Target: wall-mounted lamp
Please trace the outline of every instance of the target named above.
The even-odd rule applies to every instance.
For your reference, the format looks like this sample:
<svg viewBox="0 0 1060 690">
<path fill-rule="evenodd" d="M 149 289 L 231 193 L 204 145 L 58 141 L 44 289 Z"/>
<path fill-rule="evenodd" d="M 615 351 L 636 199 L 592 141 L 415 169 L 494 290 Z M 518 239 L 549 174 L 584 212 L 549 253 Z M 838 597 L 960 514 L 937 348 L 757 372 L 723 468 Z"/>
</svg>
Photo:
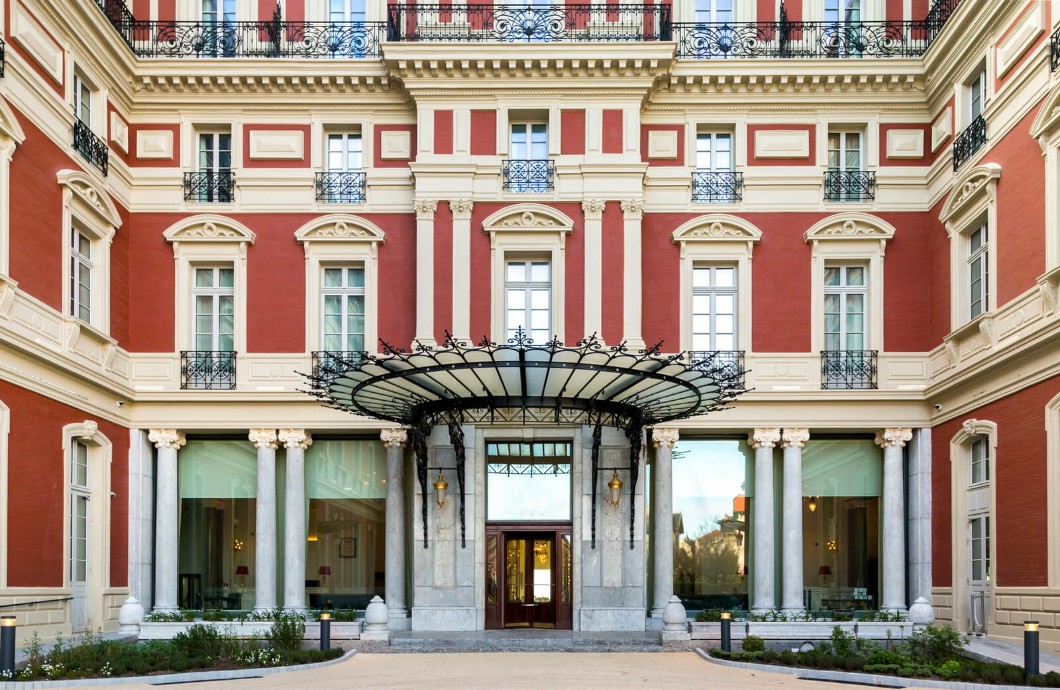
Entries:
<svg viewBox="0 0 1060 690">
<path fill-rule="evenodd" d="M 613 507 L 618 507 L 620 503 L 623 484 L 618 475 L 617 470 L 613 470 L 613 478 L 608 482 L 609 494 L 609 498 L 610 502 Z"/>
<path fill-rule="evenodd" d="M 444 507 L 446 501 L 448 484 L 445 480 L 441 469 L 439 467 L 439 474 L 437 480 L 433 483 L 436 495 L 436 501 L 439 508 Z"/>
</svg>

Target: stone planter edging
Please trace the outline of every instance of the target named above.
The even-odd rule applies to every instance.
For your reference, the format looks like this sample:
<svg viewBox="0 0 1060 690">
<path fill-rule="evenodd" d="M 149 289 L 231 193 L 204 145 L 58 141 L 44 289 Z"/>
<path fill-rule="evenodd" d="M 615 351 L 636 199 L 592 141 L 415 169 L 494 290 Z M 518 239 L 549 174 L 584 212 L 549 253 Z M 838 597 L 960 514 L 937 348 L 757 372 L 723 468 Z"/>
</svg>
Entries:
<svg viewBox="0 0 1060 690">
<path fill-rule="evenodd" d="M 838 626 L 845 631 L 853 634 L 855 630 L 859 638 L 879 640 L 888 639 L 888 630 L 891 639 L 900 640 L 907 638 L 914 631 L 914 625 L 907 621 L 902 622 L 822 621 L 792 622 L 739 621 L 731 623 L 731 636 L 733 640 L 742 640 L 749 630 L 750 634 L 769 640 L 825 640 L 830 639 L 834 626 Z M 720 640 L 720 623 L 689 621 L 689 628 L 692 640 Z"/>
<path fill-rule="evenodd" d="M 196 625 L 203 625 L 216 628 L 224 634 L 231 634 L 241 638 L 263 638 L 273 625 L 271 621 L 174 621 L 172 622 L 141 622 L 139 640 L 168 640 Z M 331 626 L 331 640 L 359 640 L 364 621 L 339 622 L 332 621 Z M 320 625 L 318 621 L 305 622 L 305 640 L 320 640 Z"/>
</svg>

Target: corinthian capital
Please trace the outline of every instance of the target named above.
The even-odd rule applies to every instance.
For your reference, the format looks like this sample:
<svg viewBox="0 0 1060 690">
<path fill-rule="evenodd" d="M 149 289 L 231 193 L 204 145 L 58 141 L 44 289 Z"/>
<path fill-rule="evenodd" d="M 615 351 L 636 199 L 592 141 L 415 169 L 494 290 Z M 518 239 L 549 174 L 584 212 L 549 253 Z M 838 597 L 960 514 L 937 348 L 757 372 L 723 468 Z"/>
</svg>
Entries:
<svg viewBox="0 0 1060 690">
<path fill-rule="evenodd" d="M 753 430 L 748 436 L 748 442 L 753 449 L 766 448 L 774 448 L 780 440 L 781 437 L 780 428 L 759 428 Z"/>
<path fill-rule="evenodd" d="M 406 429 L 399 428 L 397 429 L 382 429 L 380 433 L 380 439 L 387 448 L 398 447 L 403 447 L 407 442 L 407 433 Z"/>
<path fill-rule="evenodd" d="M 466 218 L 470 217 L 473 207 L 473 200 L 467 199 L 457 199 L 449 201 L 450 209 L 454 216 L 455 217 L 462 216 Z"/>
<path fill-rule="evenodd" d="M 586 216 L 598 216 L 603 213 L 606 207 L 606 200 L 600 199 L 586 199 L 582 201 L 582 208 Z"/>
<path fill-rule="evenodd" d="M 178 449 L 186 444 L 185 434 L 175 429 L 163 429 L 155 429 L 149 430 L 149 441 L 153 443 L 157 449 L 167 448 Z"/>
<path fill-rule="evenodd" d="M 645 201 L 642 199 L 628 199 L 621 202 L 621 209 L 626 216 L 636 216 L 638 217 L 642 215 L 645 207 Z"/>
<path fill-rule="evenodd" d="M 287 429 L 280 429 L 278 433 L 278 440 L 288 449 L 294 448 L 307 449 L 313 442 L 310 434 L 303 429 L 297 429 L 289 428 Z"/>
<path fill-rule="evenodd" d="M 655 427 L 652 432 L 652 439 L 654 446 L 658 448 L 666 445 L 669 449 L 673 449 L 676 443 L 679 439 L 679 430 L 672 428 L 661 428 Z"/>
<path fill-rule="evenodd" d="M 278 447 L 277 442 L 277 434 L 275 429 L 250 429 L 248 436 L 249 440 L 259 449 L 274 449 Z"/>
<path fill-rule="evenodd" d="M 414 209 L 418 218 L 431 219 L 436 211 L 438 202 L 437 200 L 421 199 L 415 199 L 413 202 Z"/>
<path fill-rule="evenodd" d="M 782 447 L 786 448 L 791 447 L 802 448 L 809 439 L 810 435 L 808 429 L 802 428 L 784 428 L 782 436 Z"/>
<path fill-rule="evenodd" d="M 875 443 L 883 448 L 892 447 L 902 448 L 912 437 L 912 429 L 900 427 L 898 428 L 887 428 L 881 431 L 877 431 L 875 435 Z"/>
</svg>

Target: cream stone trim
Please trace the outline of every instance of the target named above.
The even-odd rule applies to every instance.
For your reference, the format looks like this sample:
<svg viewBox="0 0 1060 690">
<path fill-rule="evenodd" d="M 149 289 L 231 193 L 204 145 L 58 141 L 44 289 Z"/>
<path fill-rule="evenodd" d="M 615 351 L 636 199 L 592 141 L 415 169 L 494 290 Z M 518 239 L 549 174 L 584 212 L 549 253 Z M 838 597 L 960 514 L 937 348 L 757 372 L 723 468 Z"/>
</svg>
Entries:
<svg viewBox="0 0 1060 690">
<path fill-rule="evenodd" d="M 782 447 L 787 448 L 791 447 L 796 448 L 803 448 L 810 437 L 808 428 L 784 428 L 782 434 Z"/>
<path fill-rule="evenodd" d="M 397 429 L 382 429 L 380 432 L 380 439 L 387 448 L 394 447 L 404 447 L 408 440 L 407 430 L 402 427 Z"/>
<path fill-rule="evenodd" d="M 304 429 L 287 428 L 278 430 L 278 441 L 283 444 L 285 449 L 296 448 L 304 450 L 308 448 L 313 442 L 312 435 Z"/>
<path fill-rule="evenodd" d="M 104 604 L 104 595 L 110 588 L 110 566 L 111 502 L 119 497 L 111 494 L 111 466 L 113 458 L 113 445 L 110 439 L 99 430 L 96 421 L 86 420 L 80 423 L 66 425 L 62 428 L 63 488 L 63 547 L 62 552 L 63 588 L 71 588 L 69 561 L 70 557 L 71 496 L 70 455 L 73 440 L 80 441 L 88 447 L 88 479 L 90 491 L 90 502 L 86 581 L 87 587 L 87 617 L 89 630 L 101 627 L 109 617 Z"/>
<path fill-rule="evenodd" d="M 652 442 L 656 449 L 664 445 L 671 449 L 673 449 L 679 439 L 680 435 L 679 430 L 675 428 L 669 428 L 655 427 L 652 431 Z"/>
<path fill-rule="evenodd" d="M 491 248 L 491 338 L 498 343 L 505 339 L 504 289 L 505 255 L 518 253 L 545 256 L 550 259 L 552 279 L 552 335 L 564 342 L 565 262 L 565 238 L 573 229 L 573 220 L 561 212 L 542 204 L 525 203 L 510 205 L 492 214 L 483 221 L 483 231 L 490 234 Z"/>
<path fill-rule="evenodd" d="M 254 445 L 256 449 L 271 449 L 275 450 L 278 446 L 277 437 L 277 430 L 270 428 L 258 428 L 254 429 L 250 429 L 248 433 L 248 440 Z"/>
<path fill-rule="evenodd" d="M 156 449 L 169 448 L 177 450 L 186 444 L 186 437 L 185 432 L 170 428 L 158 428 L 156 429 L 149 429 L 148 440 L 154 445 Z"/>
<path fill-rule="evenodd" d="M 1048 582 L 1050 587 L 1060 587 L 1060 545 L 1056 544 L 1060 536 L 1060 394 L 1056 394 L 1045 406 L 1045 422 L 1047 449 L 1047 510 L 1048 526 L 1047 531 L 1048 555 Z"/>
<path fill-rule="evenodd" d="M 8 504 L 9 466 L 8 443 L 10 431 L 10 408 L 0 400 L 0 534 L 8 535 Z M 4 543 L 0 546 L 0 591 L 6 590 L 8 583 L 7 579 L 8 547 L 9 542 L 5 535 Z"/>
<path fill-rule="evenodd" d="M 16 149 L 25 139 L 25 135 L 11 108 L 4 97 L 0 97 L 0 276 L 6 276 L 9 272 L 10 239 L 9 232 L 10 210 L 10 164 Z"/>
<path fill-rule="evenodd" d="M 1045 161 L 1045 190 L 1055 190 L 1060 188 L 1060 83 L 1058 83 L 1047 94 L 1030 129 L 1031 136 L 1036 138 L 1042 150 Z M 1060 201 L 1055 193 L 1045 193 L 1046 213 L 1046 269 L 1060 266 Z"/>
<path fill-rule="evenodd" d="M 365 269 L 365 349 L 372 352 L 378 340 L 378 247 L 386 241 L 385 233 L 375 224 L 363 218 L 346 214 L 334 214 L 312 220 L 294 232 L 296 240 L 302 243 L 306 264 L 306 351 L 322 350 L 323 345 L 321 336 L 322 316 L 321 290 L 323 268 L 333 266 L 359 264 Z"/>
<path fill-rule="evenodd" d="M 76 229 L 82 232 L 90 239 L 92 256 L 90 320 L 87 324 L 104 336 L 110 333 L 110 246 L 117 228 L 122 224 L 116 207 L 105 190 L 91 176 L 79 171 L 64 169 L 57 173 L 58 184 L 63 188 L 63 259 L 62 302 L 61 313 L 78 323 L 77 315 L 69 313 L 71 282 L 72 233 Z"/>
<path fill-rule="evenodd" d="M 953 191 L 943 206 L 940 216 L 946 227 L 950 242 L 951 331 L 956 331 L 961 325 L 972 321 L 967 309 L 969 300 L 966 270 L 966 245 L 968 234 L 985 221 L 988 229 L 988 299 L 986 313 L 993 313 L 998 309 L 997 298 L 997 260 L 999 241 L 996 199 L 996 186 L 1001 174 L 1001 166 L 995 163 L 986 163 L 969 169 L 957 177 L 952 184 Z"/>
<path fill-rule="evenodd" d="M 824 346 L 823 324 L 824 288 L 824 272 L 828 265 L 858 263 L 867 266 L 868 276 L 867 284 L 866 349 L 883 351 L 883 316 L 884 294 L 883 261 L 887 241 L 894 237 L 895 229 L 891 224 L 873 215 L 853 212 L 835 214 L 823 219 L 804 232 L 804 240 L 812 245 L 811 274 L 811 352 L 818 353 Z"/>
<path fill-rule="evenodd" d="M 603 316 L 602 311 L 602 296 L 604 288 L 603 261 L 602 217 L 606 207 L 606 199 L 587 199 L 582 202 L 584 221 L 583 229 L 584 241 L 583 281 L 584 285 L 583 333 L 586 337 L 593 333 L 602 341 Z"/>
<path fill-rule="evenodd" d="M 164 238 L 173 245 L 176 272 L 175 289 L 175 311 L 176 321 L 174 350 L 194 349 L 193 334 L 192 290 L 194 285 L 194 268 L 209 266 L 231 266 L 234 271 L 235 325 L 235 351 L 246 352 L 246 305 L 247 301 L 246 270 L 247 247 L 255 241 L 256 235 L 243 224 L 224 216 L 209 214 L 200 214 L 182 220 L 163 231 Z"/>
<path fill-rule="evenodd" d="M 453 283 L 452 296 L 452 333 L 455 338 L 462 341 L 470 340 L 470 308 L 472 296 L 470 279 L 471 271 L 470 241 L 471 235 L 471 215 L 474 204 L 472 199 L 450 199 L 449 206 L 453 216 L 452 227 L 453 240 L 452 247 L 452 279 Z"/>
<path fill-rule="evenodd" d="M 752 449 L 769 448 L 774 448 L 781 440 L 781 428 L 771 427 L 773 428 L 757 428 L 748 433 L 748 443 Z"/>
</svg>

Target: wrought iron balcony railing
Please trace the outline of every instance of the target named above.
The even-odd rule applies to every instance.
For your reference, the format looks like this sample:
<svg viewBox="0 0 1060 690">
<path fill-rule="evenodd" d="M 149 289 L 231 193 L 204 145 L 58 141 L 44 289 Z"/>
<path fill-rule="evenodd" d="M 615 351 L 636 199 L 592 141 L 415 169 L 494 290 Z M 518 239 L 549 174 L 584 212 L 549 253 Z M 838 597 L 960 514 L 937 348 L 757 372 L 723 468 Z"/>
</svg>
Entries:
<svg viewBox="0 0 1060 690">
<path fill-rule="evenodd" d="M 875 199 L 876 172 L 863 170 L 843 170 L 829 169 L 824 174 L 824 189 L 825 199 L 829 201 L 866 201 Z"/>
<path fill-rule="evenodd" d="M 953 171 L 958 170 L 961 165 L 975 154 L 986 141 L 986 122 L 983 116 L 979 115 L 958 135 L 953 144 Z"/>
<path fill-rule="evenodd" d="M 184 173 L 184 200 L 207 203 L 231 203 L 234 199 L 234 174 L 231 170 L 222 169 Z"/>
<path fill-rule="evenodd" d="M 101 171 L 104 176 L 108 175 L 109 165 L 109 149 L 104 140 L 93 133 L 87 124 L 83 123 L 80 119 L 75 119 L 73 127 L 73 146 L 84 159 Z"/>
<path fill-rule="evenodd" d="M 236 386 L 236 352 L 230 351 L 181 351 L 181 389 L 210 390 L 234 390 Z"/>
<path fill-rule="evenodd" d="M 822 389 L 836 389 L 869 390 L 877 388 L 877 366 L 878 352 L 874 350 L 839 350 L 839 351 L 821 351 L 822 373 Z"/>
<path fill-rule="evenodd" d="M 679 58 L 708 59 L 771 58 L 907 58 L 923 56 L 934 37 L 926 21 L 902 21 L 835 23 L 784 20 L 780 21 L 736 24 L 714 23 L 674 23 L 674 34 Z"/>
<path fill-rule="evenodd" d="M 502 166 L 503 190 L 514 192 L 542 193 L 554 190 L 554 183 L 555 163 L 551 160 L 503 160 Z"/>
<path fill-rule="evenodd" d="M 692 367 L 701 370 L 715 372 L 715 377 L 723 388 L 733 390 L 746 390 L 745 378 L 744 351 L 688 351 L 688 355 Z"/>
<path fill-rule="evenodd" d="M 348 172 L 317 172 L 315 178 L 316 200 L 328 203 L 355 204 L 364 203 L 366 196 L 366 173 L 362 171 L 352 171 Z"/>
<path fill-rule="evenodd" d="M 1051 71 L 1055 71 L 1060 65 L 1060 27 L 1051 35 L 1050 42 L 1050 63 Z M 2 55 L 2 48 L 0 48 L 0 55 Z M 2 65 L 0 65 L 0 69 L 2 69 Z"/>
<path fill-rule="evenodd" d="M 933 39 L 941 31 L 960 2 L 960 0 L 935 0 L 932 4 L 926 17 L 925 21 L 928 26 Z"/>
<path fill-rule="evenodd" d="M 742 200 L 743 178 L 743 172 L 697 170 L 692 172 L 692 201 L 699 203 L 731 203 Z"/>
<path fill-rule="evenodd" d="M 497 42 L 520 43 L 551 42 L 632 42 L 672 40 L 670 4 L 558 4 L 544 5 L 516 4 L 470 4 L 462 5 L 420 4 L 411 2 L 407 4 L 392 4 L 388 7 L 387 24 L 387 40 L 393 42 Z"/>
<path fill-rule="evenodd" d="M 6 55 L 6 42 L 0 37 L 0 77 L 3 77 L 5 73 Z"/>
<path fill-rule="evenodd" d="M 312 373 L 314 380 L 325 381 L 329 382 L 335 378 L 345 373 L 349 368 L 354 367 L 362 363 L 367 353 L 362 351 L 312 351 Z"/>
</svg>

